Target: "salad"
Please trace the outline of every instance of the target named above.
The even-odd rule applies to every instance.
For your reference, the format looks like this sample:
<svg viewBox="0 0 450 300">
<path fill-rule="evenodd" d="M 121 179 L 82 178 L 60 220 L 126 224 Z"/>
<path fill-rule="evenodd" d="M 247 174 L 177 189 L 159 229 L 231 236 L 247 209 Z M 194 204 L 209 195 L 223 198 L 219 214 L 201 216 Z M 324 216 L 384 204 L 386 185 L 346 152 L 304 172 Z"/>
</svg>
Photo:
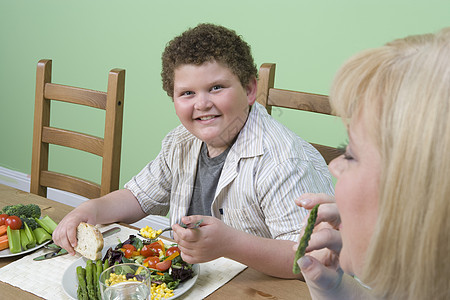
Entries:
<svg viewBox="0 0 450 300">
<path fill-rule="evenodd" d="M 150 269 L 151 273 L 151 278 L 152 284 L 160 285 L 164 284 L 169 289 L 173 290 L 177 288 L 179 284 L 193 277 L 193 272 L 192 265 L 183 261 L 180 255 L 180 250 L 176 244 L 166 245 L 159 239 L 153 240 L 149 243 L 145 242 L 134 235 L 130 235 L 126 241 L 120 243 L 114 247 L 110 247 L 107 251 L 103 259 L 104 264 L 107 260 L 110 266 L 119 263 L 136 263 L 141 264 Z"/>
</svg>

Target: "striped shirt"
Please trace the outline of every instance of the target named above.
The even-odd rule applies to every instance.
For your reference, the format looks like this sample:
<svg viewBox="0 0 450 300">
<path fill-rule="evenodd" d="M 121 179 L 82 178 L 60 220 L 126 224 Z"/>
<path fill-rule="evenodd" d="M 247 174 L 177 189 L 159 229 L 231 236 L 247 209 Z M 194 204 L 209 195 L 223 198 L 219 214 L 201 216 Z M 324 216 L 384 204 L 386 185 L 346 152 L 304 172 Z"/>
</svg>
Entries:
<svg viewBox="0 0 450 300">
<path fill-rule="evenodd" d="M 315 148 L 270 116 L 262 105 L 255 103 L 244 126 L 240 132 L 226 159 L 211 207 L 212 216 L 223 220 L 227 225 L 254 235 L 270 238 L 298 241 L 302 220 L 307 216 L 307 211 L 295 205 L 294 200 L 304 193 L 326 193 L 332 195 L 334 191 L 330 173 L 324 160 Z M 170 224 L 179 223 L 182 216 L 187 215 L 194 186 L 195 175 L 202 142 L 181 125 L 169 133 L 162 142 L 162 148 L 158 156 L 145 167 L 125 185 L 138 200 L 144 212 L 148 214 L 165 215 L 170 211 Z"/>
</svg>

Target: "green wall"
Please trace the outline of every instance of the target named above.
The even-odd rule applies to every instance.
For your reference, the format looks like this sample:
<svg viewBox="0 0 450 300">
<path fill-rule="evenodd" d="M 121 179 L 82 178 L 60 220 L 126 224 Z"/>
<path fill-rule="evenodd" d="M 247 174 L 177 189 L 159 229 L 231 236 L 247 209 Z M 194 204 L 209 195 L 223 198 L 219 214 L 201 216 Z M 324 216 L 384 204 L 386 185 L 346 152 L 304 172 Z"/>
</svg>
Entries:
<svg viewBox="0 0 450 300">
<path fill-rule="evenodd" d="M 395 38 L 418 33 L 432 32 L 450 25 L 450 1 L 439 0 L 405 1 L 383 0 L 375 1 L 353 0 L 308 1 L 304 0 L 280 1 L 267 0 L 249 1 L 242 0 L 214 1 L 202 0 L 142 1 L 92 0 L 88 1 L 34 0 L 0 0 L 0 92 L 0 166 L 30 174 L 36 63 L 43 58 L 53 59 L 53 81 L 97 89 L 106 90 L 108 70 L 117 67 L 126 69 L 126 80 L 121 179 L 121 186 L 159 152 L 161 140 L 167 132 L 179 124 L 171 101 L 162 90 L 160 76 L 160 57 L 166 42 L 186 29 L 202 22 L 212 22 L 230 27 L 238 32 L 251 46 L 257 65 L 267 62 L 277 63 L 277 73 L 275 84 L 279 87 L 327 94 L 333 75 L 346 58 L 363 49 L 379 46 Z M 337 146 L 346 140 L 345 131 L 339 120 L 332 118 L 316 118 L 309 115 L 277 109 L 273 115 L 307 140 Z M 55 104 L 51 110 L 62 115 L 51 120 L 54 125 L 77 130 L 95 127 L 86 131 L 102 136 L 102 112 L 91 112 L 73 106 L 68 109 Z M 52 147 L 51 153 L 57 159 L 50 168 L 66 171 L 98 181 L 101 162 L 98 158 L 73 151 L 84 163 L 67 160 L 67 152 Z M 75 116 L 78 111 L 82 117 Z"/>
</svg>

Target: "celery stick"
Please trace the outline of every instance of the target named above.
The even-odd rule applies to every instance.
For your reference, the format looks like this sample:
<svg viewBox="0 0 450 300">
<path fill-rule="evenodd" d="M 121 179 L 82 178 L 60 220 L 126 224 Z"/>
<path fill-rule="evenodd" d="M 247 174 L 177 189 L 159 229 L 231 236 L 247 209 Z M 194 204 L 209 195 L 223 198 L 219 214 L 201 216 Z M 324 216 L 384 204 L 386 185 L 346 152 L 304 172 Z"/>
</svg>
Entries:
<svg viewBox="0 0 450 300">
<path fill-rule="evenodd" d="M 57 227 L 57 223 L 51 219 L 47 214 L 46 216 L 41 219 L 35 218 L 36 222 L 50 234 L 52 234 L 56 227 Z"/>
<path fill-rule="evenodd" d="M 7 233 L 9 245 L 10 252 L 13 253 L 18 253 L 22 251 L 21 247 L 20 234 L 20 230 L 12 230 L 9 225 L 7 228 Z"/>
<path fill-rule="evenodd" d="M 24 223 L 24 225 L 25 229 L 24 229 L 26 234 L 29 241 L 27 245 L 27 249 L 28 249 L 32 248 L 36 246 L 36 239 L 32 231 L 28 226 L 27 223 Z"/>
<path fill-rule="evenodd" d="M 25 232 L 25 229 L 21 229 L 19 230 L 20 234 L 20 238 L 21 246 L 24 250 L 27 249 L 27 246 L 29 242 L 29 240 Z"/>
<path fill-rule="evenodd" d="M 35 235 L 37 243 L 40 244 L 41 244 L 52 239 L 51 235 L 44 229 L 40 227 L 33 230 L 33 234 Z"/>
</svg>

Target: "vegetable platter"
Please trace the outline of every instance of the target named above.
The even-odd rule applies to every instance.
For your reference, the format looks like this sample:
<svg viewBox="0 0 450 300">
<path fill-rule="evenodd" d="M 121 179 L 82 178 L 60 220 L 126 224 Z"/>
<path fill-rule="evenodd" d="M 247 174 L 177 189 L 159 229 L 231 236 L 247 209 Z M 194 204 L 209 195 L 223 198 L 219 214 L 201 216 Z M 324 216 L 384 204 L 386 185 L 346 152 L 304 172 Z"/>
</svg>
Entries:
<svg viewBox="0 0 450 300">
<path fill-rule="evenodd" d="M 51 235 L 58 224 L 48 216 L 41 216 L 41 210 L 37 204 L 17 204 L 4 206 L 0 213 L 0 258 L 20 255 L 34 251 L 42 247 L 51 241 L 52 237 Z"/>
</svg>

